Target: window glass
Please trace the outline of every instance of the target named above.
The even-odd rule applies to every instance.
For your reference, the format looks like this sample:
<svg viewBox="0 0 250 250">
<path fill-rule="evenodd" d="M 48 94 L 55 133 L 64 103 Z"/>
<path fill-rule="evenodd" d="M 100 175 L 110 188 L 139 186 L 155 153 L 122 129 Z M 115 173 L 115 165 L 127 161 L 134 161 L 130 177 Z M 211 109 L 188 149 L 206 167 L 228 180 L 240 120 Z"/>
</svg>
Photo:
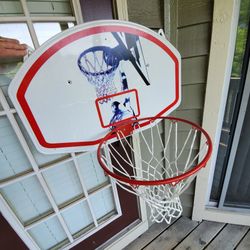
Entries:
<svg viewBox="0 0 250 250">
<path fill-rule="evenodd" d="M 34 23 L 34 26 L 38 39 L 40 45 L 55 35 L 61 32 L 62 31 L 74 26 L 74 23 L 70 22 L 44 22 L 42 23 Z"/>
<path fill-rule="evenodd" d="M 40 168 L 47 166 L 54 163 L 65 159 L 71 157 L 67 154 L 49 154 L 45 155 L 38 151 L 30 137 L 28 133 L 18 115 L 15 115 L 15 118 L 23 135 L 24 136 L 27 143 L 31 152 Z"/>
<path fill-rule="evenodd" d="M 2 180 L 7 179 L 28 171 L 32 171 L 31 165 L 24 152 L 7 117 L 0 117 L 0 180 Z"/>
<path fill-rule="evenodd" d="M 0 16 L 22 16 L 24 15 L 22 7 L 20 1 L 16 0 L 1 0 L 0 3 Z"/>
<path fill-rule="evenodd" d="M 242 0 L 241 4 L 239 20 L 237 31 L 236 45 L 235 50 L 234 58 L 233 60 L 232 77 L 239 77 L 241 76 L 241 72 L 246 43 L 247 37 L 248 27 L 248 23 L 250 15 L 250 1 L 248 0 Z"/>
<path fill-rule="evenodd" d="M 55 246 L 57 246 L 53 249 L 60 249 L 61 245 L 62 246 L 69 242 L 68 241 L 67 237 L 59 221 L 56 217 L 54 217 L 44 222 L 29 230 L 28 231 L 32 237 L 36 242 L 40 248 L 41 249 L 50 249 Z"/>
<path fill-rule="evenodd" d="M 10 83 L 21 66 L 22 64 L 22 58 L 17 58 L 13 60 L 4 60 L 4 62 L 1 61 L 0 72 L 0 87 L 8 103 L 11 108 L 15 108 L 14 107 L 8 95 L 8 87 Z M 3 110 L 1 103 L 0 104 L 0 110 Z"/>
<path fill-rule="evenodd" d="M 77 160 L 79 165 L 80 171 L 80 173 L 84 181 L 85 185 L 89 192 L 90 193 L 94 190 L 98 189 L 101 186 L 103 186 L 109 183 L 109 178 L 105 175 L 103 170 L 100 166 L 97 159 L 96 152 L 92 153 L 90 153 L 81 155 Z"/>
<path fill-rule="evenodd" d="M 44 172 L 43 175 L 57 204 L 57 205 L 62 206 L 66 203 L 70 203 L 70 201 L 78 199 L 79 197 L 83 197 L 83 191 L 81 186 L 80 181 L 75 168 L 73 162 L 68 162 L 49 169 Z"/>
<path fill-rule="evenodd" d="M 86 201 L 84 201 L 79 204 L 72 207 L 63 212 L 62 215 L 72 235 L 75 234 L 79 235 L 82 234 L 95 226 L 93 222 L 93 219 L 90 210 Z"/>
<path fill-rule="evenodd" d="M 24 225 L 28 225 L 32 222 L 40 219 L 53 212 L 52 207 L 41 185 L 36 177 L 30 177 L 21 181 L 9 185 L 0 189 L 1 193 L 8 203 L 17 216 Z"/>
<path fill-rule="evenodd" d="M 42 0 L 27 0 L 27 5 L 31 16 L 72 16 L 73 11 L 72 10 L 70 2 L 70 0 L 59 0 L 61 1 L 55 0 L 46 1 Z"/>
<path fill-rule="evenodd" d="M 99 222 L 100 223 L 103 219 L 104 221 L 107 217 L 111 216 L 116 213 L 115 203 L 114 198 L 113 192 L 111 188 L 106 188 L 106 189 L 99 191 L 96 193 L 90 196 L 90 200 L 94 211 L 94 213 Z"/>
<path fill-rule="evenodd" d="M 21 42 L 19 43 L 24 43 L 31 47 L 31 48 L 35 48 L 34 47 L 27 25 L 24 23 L 1 23 L 0 26 L 0 32 L 1 36 L 11 38 L 17 39 Z"/>
</svg>

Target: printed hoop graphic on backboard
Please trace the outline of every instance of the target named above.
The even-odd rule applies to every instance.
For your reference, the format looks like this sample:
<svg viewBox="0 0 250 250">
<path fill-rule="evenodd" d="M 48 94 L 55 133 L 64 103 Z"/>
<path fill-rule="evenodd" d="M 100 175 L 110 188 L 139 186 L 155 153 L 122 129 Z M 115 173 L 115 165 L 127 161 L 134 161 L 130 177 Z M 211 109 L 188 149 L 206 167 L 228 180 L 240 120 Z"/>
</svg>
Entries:
<svg viewBox="0 0 250 250">
<path fill-rule="evenodd" d="M 137 24 L 120 21 L 98 21 L 84 24 L 65 31 L 51 39 L 34 52 L 23 65 L 11 83 L 9 89 L 9 94 L 22 120 L 38 150 L 44 153 L 67 152 L 96 149 L 105 134 L 113 127 L 125 120 L 143 117 L 151 117 L 168 114 L 178 106 L 181 98 L 180 89 L 180 56 L 177 50 L 164 38 L 153 31 Z M 146 122 L 143 126 L 147 127 Z"/>
</svg>

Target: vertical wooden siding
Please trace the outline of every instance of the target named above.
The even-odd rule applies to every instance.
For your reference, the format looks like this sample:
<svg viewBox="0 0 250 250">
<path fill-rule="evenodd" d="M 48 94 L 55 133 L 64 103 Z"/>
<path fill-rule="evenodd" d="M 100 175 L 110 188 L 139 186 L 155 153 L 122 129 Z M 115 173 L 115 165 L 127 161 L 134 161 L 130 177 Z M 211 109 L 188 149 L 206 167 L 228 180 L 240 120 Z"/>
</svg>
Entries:
<svg viewBox="0 0 250 250">
<path fill-rule="evenodd" d="M 211 29 L 213 9 L 213 0 L 170 0 L 170 13 L 174 13 L 175 20 L 170 20 L 172 21 L 170 37 L 174 42 L 182 57 L 182 102 L 179 108 L 174 113 L 175 116 L 186 118 L 199 124 L 201 124 L 203 111 L 206 82 L 208 67 L 209 52 L 211 35 Z M 183 215 L 190 216 L 192 212 L 194 193 L 194 189 L 195 183 L 193 182 L 190 187 L 182 194 L 181 198 L 184 209 Z"/>
<path fill-rule="evenodd" d="M 135 22 L 148 27 L 152 29 L 158 29 L 163 28 L 164 18 L 164 12 L 163 14 L 164 6 L 164 1 L 160 0 L 127 0 L 128 8 L 129 21 Z"/>
<path fill-rule="evenodd" d="M 164 28 L 164 1 L 160 0 L 127 0 L 129 21 L 135 22 L 157 31 Z M 159 153 L 156 157 L 160 160 L 162 157 L 162 150 L 160 146 L 156 144 L 155 147 L 155 152 L 159 152 Z M 146 154 L 147 150 L 143 144 L 141 145 L 142 157 L 147 159 L 147 155 Z M 161 127 L 161 133 L 163 137 L 163 127 Z"/>
<path fill-rule="evenodd" d="M 207 75 L 210 43 L 211 28 L 213 9 L 213 0 L 158 0 L 154 1 L 146 0 L 128 0 L 128 8 L 129 20 L 143 25 L 156 30 L 164 27 L 166 32 L 170 32 L 170 40 L 180 52 L 182 59 L 182 103 L 178 109 L 173 115 L 191 120 L 201 125 L 202 118 Z M 184 215 L 190 216 L 192 211 L 194 192 L 194 181 L 189 189 L 181 196 L 182 202 L 184 209 Z M 167 19 L 170 14 L 170 21 L 164 20 L 164 16 Z M 164 13 L 164 9 L 170 11 L 170 13 Z"/>
</svg>

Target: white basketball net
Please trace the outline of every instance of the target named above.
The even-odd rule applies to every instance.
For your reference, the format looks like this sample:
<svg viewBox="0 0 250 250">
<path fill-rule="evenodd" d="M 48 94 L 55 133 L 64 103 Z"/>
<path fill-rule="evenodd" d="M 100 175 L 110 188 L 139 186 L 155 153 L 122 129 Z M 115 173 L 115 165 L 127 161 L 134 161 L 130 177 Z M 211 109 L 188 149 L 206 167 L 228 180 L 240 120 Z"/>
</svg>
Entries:
<svg viewBox="0 0 250 250">
<path fill-rule="evenodd" d="M 200 142 L 201 132 L 190 125 L 182 122 L 170 121 L 165 121 L 165 129 L 163 129 L 163 123 L 150 123 L 150 128 L 144 131 L 140 127 L 137 131 L 138 135 L 135 135 L 132 143 L 132 138 L 125 138 L 120 131 L 117 135 L 119 142 L 119 146 L 107 142 L 102 145 L 102 153 L 101 160 L 109 170 L 123 177 L 133 180 L 149 181 L 154 180 L 162 180 L 180 175 L 188 171 L 198 164 L 198 158 L 200 162 L 205 156 L 208 150 L 208 146 L 204 136 L 201 147 L 199 147 Z M 190 184 L 198 172 L 176 183 L 157 185 L 132 185 L 126 182 L 114 179 L 118 185 L 129 192 L 138 196 L 146 202 L 151 211 L 151 220 L 159 223 L 165 220 L 169 224 L 173 218 L 177 218 L 181 215 L 183 210 L 179 196 Z"/>
</svg>

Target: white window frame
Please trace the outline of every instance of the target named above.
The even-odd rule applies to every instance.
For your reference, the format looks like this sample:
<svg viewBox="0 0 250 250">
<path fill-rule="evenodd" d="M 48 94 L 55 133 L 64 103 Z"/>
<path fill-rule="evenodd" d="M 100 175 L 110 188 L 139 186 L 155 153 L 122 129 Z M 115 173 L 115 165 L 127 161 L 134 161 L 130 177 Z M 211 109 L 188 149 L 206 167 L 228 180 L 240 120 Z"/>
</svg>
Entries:
<svg viewBox="0 0 250 250">
<path fill-rule="evenodd" d="M 22 9 L 23 7 L 24 16 L 0 16 L 0 22 L 3 23 L 26 23 L 30 33 L 35 49 L 36 49 L 40 46 L 38 40 L 34 27 L 33 22 L 76 22 L 76 24 L 80 24 L 84 22 L 82 17 L 80 4 L 79 0 L 71 0 L 71 4 L 74 16 L 31 16 L 28 9 L 26 0 L 19 0 L 21 3 Z"/>
<path fill-rule="evenodd" d="M 40 249 L 36 243 L 28 233 L 28 230 L 37 225 L 56 215 L 68 238 L 70 243 L 64 246 L 63 249 L 68 249 L 79 243 L 116 219 L 121 216 L 121 211 L 118 194 L 117 193 L 116 186 L 112 180 L 109 184 L 97 190 L 98 191 L 111 187 L 114 193 L 115 202 L 117 213 L 99 226 L 96 218 L 90 204 L 89 205 L 94 222 L 96 226 L 94 230 L 75 239 L 72 236 L 61 214 L 65 210 L 85 200 L 89 203 L 88 194 L 84 185 L 84 181 L 80 178 L 81 185 L 85 193 L 85 197 L 74 202 L 61 209 L 57 205 L 42 175 L 42 172 L 68 161 L 73 161 L 74 164 L 79 177 L 81 176 L 79 173 L 79 167 L 76 159 L 85 153 L 79 154 L 71 153 L 69 158 L 65 160 L 60 160 L 42 169 L 40 169 L 15 119 L 16 110 L 10 107 L 1 89 L 0 90 L 0 101 L 3 108 L 0 112 L 0 116 L 4 116 L 7 117 L 32 167 L 33 172 L 26 173 L 7 181 L 1 183 L 0 187 L 3 187 L 30 177 L 35 176 L 37 177 L 53 208 L 54 213 L 25 227 L 20 221 L 2 196 L 0 194 L 0 210 L 5 218 L 20 237 L 25 243 L 29 249 Z M 0 22 L 9 23 L 26 23 L 28 27 L 35 49 L 39 47 L 38 39 L 34 27 L 33 22 L 75 22 L 77 25 L 83 23 L 80 4 L 79 0 L 71 0 L 72 7 L 74 16 L 53 16 L 49 17 L 41 16 L 30 16 L 26 0 L 20 0 L 24 12 L 24 16 L 20 16 L 0 17 Z M 125 233 L 118 239 L 110 241 L 106 249 L 119 249 L 124 247 L 148 229 L 148 221 L 145 202 L 140 199 L 140 220 L 129 232 Z M 124 20 L 128 20 L 127 5 L 127 0 L 116 0 L 116 3 L 118 19 Z M 139 138 L 134 137 L 133 140 L 137 140 Z"/>
<path fill-rule="evenodd" d="M 211 43 L 206 92 L 203 119 L 203 127 L 211 136 L 213 143 L 213 151 L 212 156 L 205 169 L 200 172 L 197 178 L 196 184 L 192 218 L 195 220 L 200 221 L 204 219 L 214 221 L 246 225 L 250 225 L 249 215 L 243 213 L 221 210 L 212 206 L 209 203 L 209 199 L 211 190 L 218 150 L 224 114 L 225 110 L 233 60 L 236 38 L 239 14 L 240 6 L 240 0 L 230 0 L 226 1 L 222 0 L 214 0 L 214 11 Z"/>
</svg>

